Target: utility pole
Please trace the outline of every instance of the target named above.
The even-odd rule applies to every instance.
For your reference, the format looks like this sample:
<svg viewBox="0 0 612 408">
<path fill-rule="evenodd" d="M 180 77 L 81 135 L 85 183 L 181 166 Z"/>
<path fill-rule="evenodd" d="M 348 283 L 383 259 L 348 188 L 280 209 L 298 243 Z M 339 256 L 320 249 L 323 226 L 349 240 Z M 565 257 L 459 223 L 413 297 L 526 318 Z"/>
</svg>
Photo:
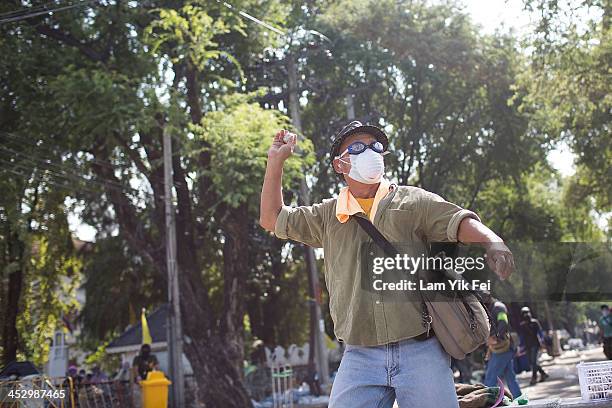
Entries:
<svg viewBox="0 0 612 408">
<path fill-rule="evenodd" d="M 305 257 L 308 273 L 309 286 L 311 330 L 311 338 L 315 342 L 310 347 L 314 349 L 315 355 L 315 361 L 316 369 L 319 374 L 321 384 L 324 389 L 329 386 L 329 372 L 327 355 L 324 336 L 324 323 L 322 317 L 320 306 L 318 302 L 319 282 L 315 256 L 312 247 L 304 245 Z M 288 69 L 289 93 L 289 108 L 293 126 L 294 126 L 299 134 L 302 134 L 301 116 L 300 118 L 297 73 L 294 57 L 292 54 L 287 57 Z M 300 197 L 303 205 L 310 205 L 310 195 L 306 181 L 303 177 L 300 183 Z"/>
<path fill-rule="evenodd" d="M 176 242 L 175 213 L 172 201 L 173 170 L 172 165 L 172 146 L 170 133 L 164 128 L 163 135 L 164 191 L 165 209 L 167 274 L 168 286 L 168 304 L 167 339 L 169 363 L 169 375 L 172 382 L 170 396 L 170 407 L 181 408 L 185 407 L 184 398 L 184 380 L 182 363 L 183 345 L 180 305 L 178 274 L 178 269 L 176 259 Z"/>
</svg>

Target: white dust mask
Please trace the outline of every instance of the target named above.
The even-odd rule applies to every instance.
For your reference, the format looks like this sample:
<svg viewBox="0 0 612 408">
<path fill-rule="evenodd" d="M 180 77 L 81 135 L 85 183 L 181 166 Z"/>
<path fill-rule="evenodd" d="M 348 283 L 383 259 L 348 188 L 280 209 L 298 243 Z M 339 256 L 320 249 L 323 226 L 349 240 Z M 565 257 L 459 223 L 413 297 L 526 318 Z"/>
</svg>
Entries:
<svg viewBox="0 0 612 408">
<path fill-rule="evenodd" d="M 382 155 L 373 151 L 372 149 L 368 148 L 365 151 L 357 155 L 350 155 L 351 168 L 348 174 L 349 177 L 359 182 L 367 184 L 375 184 L 381 181 L 384 171 L 384 160 Z"/>
</svg>

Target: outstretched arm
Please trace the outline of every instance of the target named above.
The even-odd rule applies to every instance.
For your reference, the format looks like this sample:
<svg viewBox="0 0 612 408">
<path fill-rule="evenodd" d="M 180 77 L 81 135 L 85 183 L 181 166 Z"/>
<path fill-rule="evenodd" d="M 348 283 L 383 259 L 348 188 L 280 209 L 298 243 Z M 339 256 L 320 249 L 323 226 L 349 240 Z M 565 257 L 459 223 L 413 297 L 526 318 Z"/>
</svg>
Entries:
<svg viewBox="0 0 612 408">
<path fill-rule="evenodd" d="M 512 253 L 500 237 L 478 220 L 471 218 L 464 218 L 460 223 L 457 235 L 458 240 L 463 243 L 474 243 L 481 244 L 486 250 L 487 258 L 487 262 L 490 268 L 503 280 L 508 278 L 514 269 L 514 261 Z"/>
</svg>

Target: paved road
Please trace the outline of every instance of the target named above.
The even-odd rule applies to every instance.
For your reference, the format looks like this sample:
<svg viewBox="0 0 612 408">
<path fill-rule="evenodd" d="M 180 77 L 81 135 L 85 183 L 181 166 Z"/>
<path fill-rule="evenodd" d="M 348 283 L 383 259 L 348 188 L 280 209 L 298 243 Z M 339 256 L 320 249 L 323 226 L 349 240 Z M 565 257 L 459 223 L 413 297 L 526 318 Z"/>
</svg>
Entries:
<svg viewBox="0 0 612 408">
<path fill-rule="evenodd" d="M 548 358 L 543 359 L 542 364 L 543 368 L 550 376 L 549 380 L 529 387 L 529 382 L 531 378 L 531 373 L 521 373 L 518 377 L 522 391 L 528 395 L 530 401 L 555 397 L 564 398 L 580 397 L 580 390 L 576 365 L 581 361 L 585 362 L 606 360 L 601 347 L 596 348 L 583 351 L 566 351 L 563 355 L 552 360 Z"/>
</svg>

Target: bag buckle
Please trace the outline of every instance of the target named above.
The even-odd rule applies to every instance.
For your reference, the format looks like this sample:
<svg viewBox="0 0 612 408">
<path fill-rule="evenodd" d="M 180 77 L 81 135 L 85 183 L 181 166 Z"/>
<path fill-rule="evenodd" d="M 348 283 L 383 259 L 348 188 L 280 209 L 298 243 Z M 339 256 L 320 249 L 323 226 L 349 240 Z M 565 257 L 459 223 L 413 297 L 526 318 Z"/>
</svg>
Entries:
<svg viewBox="0 0 612 408">
<path fill-rule="evenodd" d="M 422 315 L 422 325 L 427 328 L 427 332 L 426 337 L 429 337 L 429 334 L 431 326 L 433 319 L 431 315 L 424 311 Z"/>
</svg>

